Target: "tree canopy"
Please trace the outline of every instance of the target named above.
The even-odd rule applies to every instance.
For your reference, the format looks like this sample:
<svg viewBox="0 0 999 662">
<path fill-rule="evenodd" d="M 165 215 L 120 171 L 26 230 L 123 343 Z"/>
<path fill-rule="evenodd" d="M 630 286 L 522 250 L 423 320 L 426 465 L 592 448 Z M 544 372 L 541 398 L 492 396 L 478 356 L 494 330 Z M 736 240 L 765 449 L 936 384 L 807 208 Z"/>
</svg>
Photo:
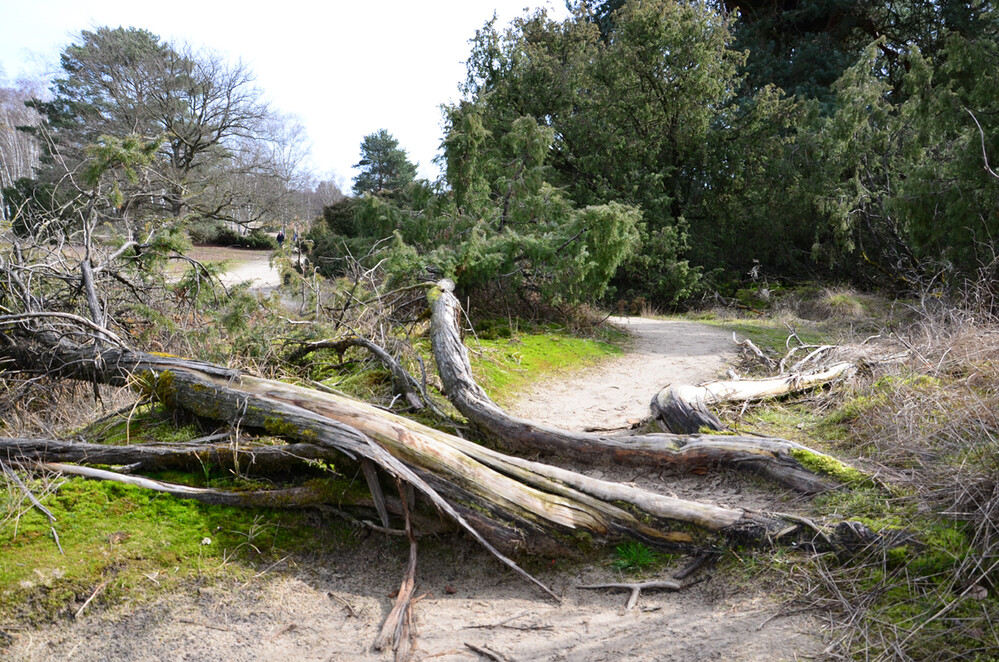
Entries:
<svg viewBox="0 0 999 662">
<path fill-rule="evenodd" d="M 289 157 L 288 150 L 301 152 L 301 140 L 287 119 L 279 117 L 267 107 L 245 64 L 230 62 L 216 53 L 168 43 L 144 29 L 103 27 L 81 32 L 77 41 L 66 48 L 61 57 L 61 75 L 54 80 L 51 100 L 29 103 L 42 114 L 43 124 L 34 131 L 46 147 L 47 157 L 39 175 L 42 180 L 58 181 L 90 158 L 90 146 L 116 141 L 134 141 L 156 146 L 142 176 L 128 182 L 119 182 L 122 209 L 136 215 L 207 218 L 239 222 L 253 222 L 274 213 L 300 177 L 300 153 Z"/>
<path fill-rule="evenodd" d="M 354 166 L 362 171 L 354 179 L 354 193 L 359 195 L 365 193 L 379 193 L 386 190 L 402 188 L 413 181 L 416 175 L 417 165 L 410 162 L 405 151 L 399 147 L 399 143 L 385 128 L 367 135 L 363 139 L 360 147 L 361 153 L 360 161 Z"/>
</svg>

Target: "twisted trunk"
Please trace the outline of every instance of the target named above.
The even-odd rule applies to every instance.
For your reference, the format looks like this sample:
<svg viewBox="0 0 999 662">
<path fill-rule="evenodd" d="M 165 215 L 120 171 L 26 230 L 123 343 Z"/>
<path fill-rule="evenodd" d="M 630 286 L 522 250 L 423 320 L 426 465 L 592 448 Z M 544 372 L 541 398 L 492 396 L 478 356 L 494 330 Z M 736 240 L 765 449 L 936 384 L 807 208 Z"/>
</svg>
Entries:
<svg viewBox="0 0 999 662">
<path fill-rule="evenodd" d="M 720 465 L 761 475 L 803 493 L 818 493 L 837 487 L 839 483 L 829 476 L 819 475 L 805 467 L 796 457 L 808 456 L 816 459 L 813 465 L 841 466 L 838 460 L 793 442 L 781 439 L 730 435 L 695 435 L 651 434 L 628 437 L 614 437 L 569 431 L 539 424 L 512 416 L 496 405 L 475 381 L 460 331 L 461 307 L 453 292 L 453 283 L 444 280 L 427 295 L 432 308 L 431 335 L 433 351 L 448 398 L 462 414 L 488 434 L 502 450 L 513 453 L 538 453 L 571 458 L 575 461 L 594 464 L 611 463 L 664 466 L 685 471 Z"/>
<path fill-rule="evenodd" d="M 315 448 L 324 453 L 332 451 L 372 462 L 385 472 L 414 486 L 426 499 L 510 565 L 516 567 L 494 548 L 550 552 L 571 550 L 580 535 L 612 540 L 630 536 L 656 545 L 689 548 L 712 547 L 727 540 L 766 541 L 775 531 L 788 529 L 788 521 L 780 516 L 759 514 L 669 497 L 628 486 L 591 478 L 564 469 L 503 454 L 348 398 L 249 375 L 213 365 L 174 357 L 151 355 L 119 348 L 63 348 L 39 354 L 21 352 L 20 368 L 34 366 L 51 374 L 115 384 L 129 384 L 170 406 L 245 429 L 260 429 L 297 443 L 295 450 Z M 135 460 L 135 455 L 80 445 L 62 449 L 63 459 L 106 462 Z M 50 460 L 35 444 L 32 453 Z"/>
</svg>

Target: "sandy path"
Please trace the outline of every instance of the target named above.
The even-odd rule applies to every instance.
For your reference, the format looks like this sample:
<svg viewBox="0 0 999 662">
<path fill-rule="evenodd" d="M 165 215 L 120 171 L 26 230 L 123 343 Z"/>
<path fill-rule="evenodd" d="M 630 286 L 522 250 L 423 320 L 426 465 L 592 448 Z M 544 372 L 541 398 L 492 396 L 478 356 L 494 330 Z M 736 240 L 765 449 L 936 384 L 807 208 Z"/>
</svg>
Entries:
<svg viewBox="0 0 999 662">
<path fill-rule="evenodd" d="M 715 378 L 736 355 L 730 332 L 702 324 L 676 320 L 662 320 L 637 317 L 611 317 L 610 321 L 633 335 L 633 341 L 626 354 L 597 368 L 566 377 L 558 376 L 536 385 L 511 406 L 511 411 L 521 417 L 572 430 L 624 428 L 649 415 L 649 402 L 660 389 L 671 383 L 695 384 Z"/>
<path fill-rule="evenodd" d="M 195 246 L 186 253 L 187 257 L 203 262 L 213 262 L 226 261 L 230 264 L 227 272 L 220 277 L 225 285 L 229 286 L 249 281 L 254 288 L 266 288 L 275 287 L 280 284 L 280 276 L 278 270 L 270 264 L 270 259 L 275 254 L 271 251 L 207 246 Z M 178 262 L 178 268 L 183 266 Z"/>
<path fill-rule="evenodd" d="M 630 661 L 681 662 L 707 660 L 767 662 L 814 656 L 822 651 L 819 622 L 804 615 L 774 619 L 778 606 L 752 576 L 738 577 L 738 569 L 711 575 L 684 592 L 644 592 L 635 610 L 624 612 L 625 594 L 577 589 L 578 585 L 634 580 L 602 561 L 583 563 L 566 559 L 529 559 L 527 568 L 564 598 L 558 605 L 506 569 L 464 537 L 426 538 L 420 546 L 416 594 L 427 594 L 414 608 L 417 637 L 415 660 L 469 662 L 486 659 L 464 645 L 469 642 L 519 662 L 595 662 Z M 384 662 L 392 659 L 391 651 L 375 652 L 370 646 L 391 606 L 407 557 L 405 542 L 360 529 L 353 540 L 330 540 L 318 520 L 316 554 L 297 558 L 250 582 L 191 582 L 186 589 L 158 595 L 154 602 L 124 603 L 104 611 L 95 606 L 80 619 L 15 633 L 7 659 L 37 662 L 54 660 L 211 661 L 299 660 Z M 518 414 L 570 427 L 614 427 L 644 416 L 652 394 L 668 382 L 696 382 L 715 377 L 733 351 L 729 333 L 694 323 L 630 318 L 616 321 L 636 335 L 630 352 L 564 383 L 554 380 L 535 389 L 513 407 Z M 594 476 L 688 498 L 766 510 L 791 510 L 790 495 L 732 475 L 669 476 L 654 467 L 578 468 Z M 681 558 L 638 579 L 665 578 L 688 562 Z"/>
</svg>

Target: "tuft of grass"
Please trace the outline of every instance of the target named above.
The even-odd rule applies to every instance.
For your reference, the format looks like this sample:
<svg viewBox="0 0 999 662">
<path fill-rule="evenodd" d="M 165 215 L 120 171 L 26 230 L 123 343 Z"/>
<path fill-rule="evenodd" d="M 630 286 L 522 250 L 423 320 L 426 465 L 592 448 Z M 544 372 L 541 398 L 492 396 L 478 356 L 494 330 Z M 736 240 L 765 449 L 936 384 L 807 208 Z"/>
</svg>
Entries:
<svg viewBox="0 0 999 662">
<path fill-rule="evenodd" d="M 659 564 L 663 561 L 662 555 L 641 543 L 633 541 L 627 541 L 615 547 L 615 559 L 611 564 L 616 570 L 632 573 L 639 573 Z"/>
</svg>

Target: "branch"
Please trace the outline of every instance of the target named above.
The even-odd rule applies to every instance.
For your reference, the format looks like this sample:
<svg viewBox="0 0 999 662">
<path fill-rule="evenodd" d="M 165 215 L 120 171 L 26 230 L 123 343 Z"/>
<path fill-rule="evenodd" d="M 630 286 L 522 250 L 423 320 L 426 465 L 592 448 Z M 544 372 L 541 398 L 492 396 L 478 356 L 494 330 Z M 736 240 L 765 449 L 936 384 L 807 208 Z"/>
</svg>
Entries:
<svg viewBox="0 0 999 662">
<path fill-rule="evenodd" d="M 986 149 L 985 134 L 979 122 L 973 112 L 969 109 L 965 107 L 966 112 L 970 115 L 978 129 L 980 136 L 984 164 L 984 168 L 989 174 L 998 179 L 999 179 L 999 174 L 992 170 L 989 164 Z"/>
</svg>

